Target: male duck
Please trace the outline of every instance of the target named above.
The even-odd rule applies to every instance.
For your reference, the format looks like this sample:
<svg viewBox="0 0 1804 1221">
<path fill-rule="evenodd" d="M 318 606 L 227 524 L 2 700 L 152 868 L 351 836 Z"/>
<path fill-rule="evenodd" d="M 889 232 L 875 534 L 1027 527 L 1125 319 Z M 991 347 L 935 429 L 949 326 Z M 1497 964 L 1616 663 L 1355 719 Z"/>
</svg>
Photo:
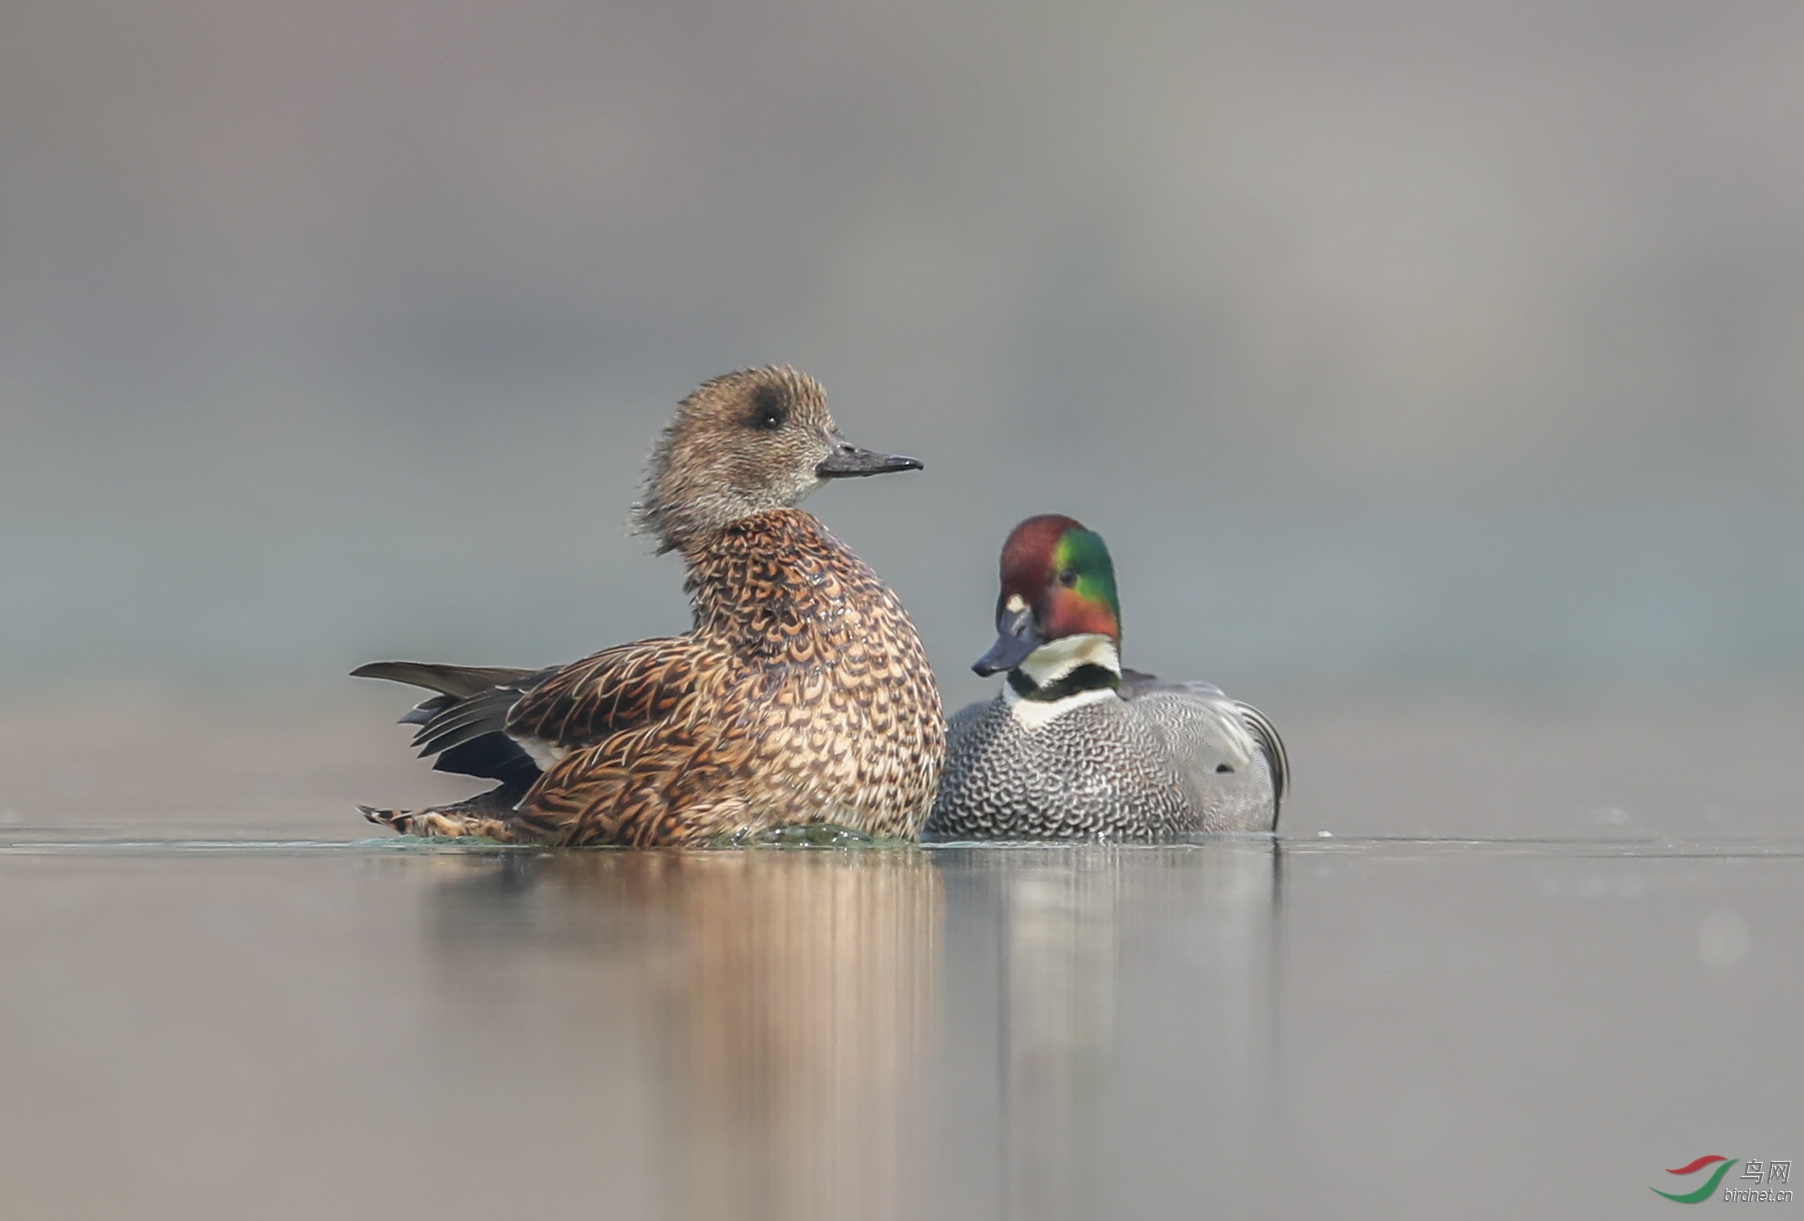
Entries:
<svg viewBox="0 0 1804 1221">
<path fill-rule="evenodd" d="M 825 480 L 922 468 L 918 460 L 854 448 L 836 429 L 820 384 L 791 368 L 738 371 L 705 383 L 682 402 L 651 454 L 636 524 L 684 559 L 694 618 L 689 634 L 620 645 L 573 664 L 536 671 L 391 662 L 367 664 L 352 673 L 404 682 L 437 692 L 401 720 L 421 726 L 413 741 L 442 770 L 496 779 L 497 789 L 455 805 L 411 812 L 363 810 L 370 819 L 405 833 L 558 844 L 681 845 L 792 824 L 833 823 L 881 836 L 914 838 L 929 810 L 943 758 L 942 703 L 919 637 L 898 599 L 875 573 L 810 515 L 793 507 Z"/>
<path fill-rule="evenodd" d="M 1003 691 L 993 700 L 967 707 L 950 721 L 945 772 L 926 832 L 940 839 L 1149 839 L 1183 832 L 1272 831 L 1287 787 L 1288 765 L 1280 737 L 1264 715 L 1204 682 L 1169 683 L 1120 667 L 1120 611 L 1111 560 L 1103 539 L 1069 517 L 1043 514 L 1019 523 L 1006 541 L 1001 558 L 1001 590 L 996 612 L 999 640 L 972 668 L 982 676 L 1008 671 Z"/>
</svg>

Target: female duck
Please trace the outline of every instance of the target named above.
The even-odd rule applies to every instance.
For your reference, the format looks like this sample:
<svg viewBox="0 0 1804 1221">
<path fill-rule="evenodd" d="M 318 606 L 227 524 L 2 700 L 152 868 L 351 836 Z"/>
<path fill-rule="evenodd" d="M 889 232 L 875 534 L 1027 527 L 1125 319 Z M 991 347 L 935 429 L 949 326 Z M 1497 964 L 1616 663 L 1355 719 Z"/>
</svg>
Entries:
<svg viewBox="0 0 1804 1221">
<path fill-rule="evenodd" d="M 1272 831 L 1287 787 L 1288 765 L 1280 737 L 1264 715 L 1204 682 L 1166 683 L 1120 666 L 1120 611 L 1111 559 L 1102 538 L 1067 516 L 1043 515 L 1020 522 L 1004 544 L 996 618 L 999 640 L 972 668 L 982 676 L 1008 671 L 1003 690 L 994 700 L 965 708 L 950 721 L 945 771 L 926 833 L 940 839 L 1149 839 L 1189 832 Z"/>
<path fill-rule="evenodd" d="M 570 665 L 535 671 L 388 662 L 362 666 L 355 674 L 409 683 L 437 692 L 402 720 L 421 726 L 413 741 L 441 770 L 497 779 L 497 789 L 454 806 L 410 812 L 364 810 L 370 819 L 405 833 L 562 844 L 683 844 L 792 824 L 832 823 L 883 836 L 914 838 L 929 810 L 943 756 L 942 705 L 921 642 L 896 596 L 866 564 L 796 505 L 824 480 L 921 468 L 918 460 L 856 449 L 837 431 L 818 382 L 787 367 L 736 372 L 706 383 L 683 401 L 652 454 L 637 523 L 684 559 L 694 618 L 690 633 L 617 646 Z"/>
</svg>

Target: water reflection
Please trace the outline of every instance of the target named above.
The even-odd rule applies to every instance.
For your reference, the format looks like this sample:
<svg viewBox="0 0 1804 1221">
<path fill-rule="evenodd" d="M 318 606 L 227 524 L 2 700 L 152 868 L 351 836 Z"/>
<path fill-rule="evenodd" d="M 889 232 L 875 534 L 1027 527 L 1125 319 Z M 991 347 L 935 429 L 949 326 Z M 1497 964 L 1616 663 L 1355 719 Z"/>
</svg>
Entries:
<svg viewBox="0 0 1804 1221">
<path fill-rule="evenodd" d="M 575 958 L 588 987 L 541 998 L 583 1013 L 594 1055 L 634 1058 L 641 1067 L 645 1126 L 665 1213 L 680 1217 L 829 1218 L 898 1216 L 916 1212 L 918 1084 L 932 1054 L 937 1020 L 943 902 L 939 873 L 927 855 L 910 850 L 845 853 L 786 852 L 517 854 L 450 861 L 452 875 L 437 891 L 431 933 L 441 964 L 441 983 L 478 1022 L 484 1003 L 519 1003 L 486 995 L 546 975 L 521 963 L 539 957 Z"/>
<path fill-rule="evenodd" d="M 1279 851 L 1271 840 L 1251 839 L 1180 848 L 1013 849 L 970 851 L 959 864 L 989 874 L 999 933 L 999 1155 L 1004 1215 L 1023 1219 L 1104 1216 L 1122 1188 L 1109 1134 L 1120 1129 L 1122 1097 L 1116 1062 L 1123 1040 L 1160 1031 L 1207 1069 L 1209 1130 L 1191 1135 L 1208 1142 L 1213 1156 L 1257 1157 L 1270 1132 L 1275 1038 Z M 1175 960 L 1207 981 L 1168 1009 L 1123 1010 L 1158 994 L 1140 975 L 1168 971 Z"/>
</svg>

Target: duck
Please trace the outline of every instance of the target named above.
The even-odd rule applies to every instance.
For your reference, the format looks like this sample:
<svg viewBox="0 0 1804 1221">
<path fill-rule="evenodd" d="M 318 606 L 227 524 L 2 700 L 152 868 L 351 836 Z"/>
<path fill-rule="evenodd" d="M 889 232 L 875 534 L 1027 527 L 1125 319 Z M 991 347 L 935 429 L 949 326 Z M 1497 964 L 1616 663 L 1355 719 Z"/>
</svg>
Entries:
<svg viewBox="0 0 1804 1221">
<path fill-rule="evenodd" d="M 434 693 L 400 719 L 418 727 L 412 742 L 439 770 L 493 780 L 497 787 L 461 802 L 413 811 L 360 808 L 369 820 L 407 835 L 552 845 L 693 846 L 824 824 L 883 839 L 916 839 L 929 812 L 944 754 L 943 705 L 921 639 L 898 597 L 868 565 L 797 504 L 828 481 L 923 469 L 919 459 L 858 448 L 839 433 L 820 383 L 791 367 L 742 369 L 707 381 L 682 400 L 651 452 L 633 524 L 683 561 L 693 620 L 688 633 L 618 645 L 574 663 L 535 670 L 400 662 L 363 664 L 352 675 L 407 683 Z"/>
<path fill-rule="evenodd" d="M 1168 682 L 1121 665 L 1121 615 L 1112 560 L 1103 538 L 1069 516 L 1045 513 L 1019 522 L 1002 547 L 995 644 L 971 667 L 981 676 L 1007 674 L 998 696 L 963 708 L 950 722 L 943 778 L 924 834 L 936 840 L 1158 840 L 1194 833 L 1274 831 L 1291 772 L 1282 739 L 1264 714 L 1206 682 Z"/>
</svg>

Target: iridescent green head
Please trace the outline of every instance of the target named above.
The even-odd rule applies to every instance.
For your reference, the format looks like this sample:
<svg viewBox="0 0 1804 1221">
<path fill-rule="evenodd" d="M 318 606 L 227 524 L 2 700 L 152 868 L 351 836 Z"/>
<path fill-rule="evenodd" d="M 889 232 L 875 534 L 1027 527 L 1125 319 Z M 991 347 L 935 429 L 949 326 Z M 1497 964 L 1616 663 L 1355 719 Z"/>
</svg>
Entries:
<svg viewBox="0 0 1804 1221">
<path fill-rule="evenodd" d="M 1120 614 L 1112 562 L 1103 538 L 1070 517 L 1049 514 L 1029 518 L 1015 527 L 1004 546 L 1001 558 L 1001 590 L 996 610 L 997 642 L 972 668 L 985 676 L 1014 668 L 1045 643 L 1080 635 L 1103 635 L 1118 647 L 1120 642 Z"/>
</svg>

